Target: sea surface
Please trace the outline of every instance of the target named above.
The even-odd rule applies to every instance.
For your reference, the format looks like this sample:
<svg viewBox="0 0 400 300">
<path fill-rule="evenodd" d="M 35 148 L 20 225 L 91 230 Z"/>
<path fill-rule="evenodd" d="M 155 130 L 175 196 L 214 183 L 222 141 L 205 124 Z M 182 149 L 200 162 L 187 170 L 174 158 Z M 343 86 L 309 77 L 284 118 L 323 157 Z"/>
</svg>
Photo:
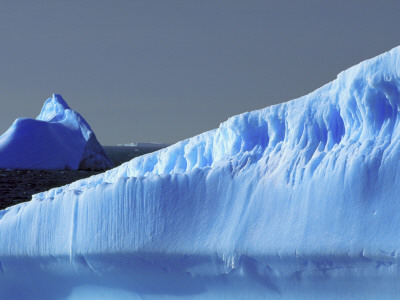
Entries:
<svg viewBox="0 0 400 300">
<path fill-rule="evenodd" d="M 18 170 L 0 169 L 0 210 L 13 205 L 31 200 L 32 195 L 41 192 L 73 182 L 77 180 L 101 173 L 100 171 L 72 170 L 53 170 L 49 171 L 41 170 Z M 109 157 L 114 163 L 114 167 L 118 166 L 130 160 L 135 157 L 161 149 L 157 147 L 123 146 L 103 146 Z"/>
</svg>

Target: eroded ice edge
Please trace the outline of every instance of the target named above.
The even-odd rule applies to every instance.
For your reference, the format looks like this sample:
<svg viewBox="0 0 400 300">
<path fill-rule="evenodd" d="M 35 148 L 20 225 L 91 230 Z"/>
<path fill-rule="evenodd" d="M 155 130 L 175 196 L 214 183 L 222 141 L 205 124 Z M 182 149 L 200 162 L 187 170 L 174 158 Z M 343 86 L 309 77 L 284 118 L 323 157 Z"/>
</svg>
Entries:
<svg viewBox="0 0 400 300">
<path fill-rule="evenodd" d="M 89 299 L 176 298 L 294 298 L 318 299 L 325 298 L 392 298 L 400 292 L 399 256 L 400 236 L 400 135 L 399 118 L 400 96 L 400 48 L 396 48 L 377 57 L 359 64 L 339 74 L 336 80 L 305 96 L 289 102 L 236 116 L 221 124 L 219 128 L 180 142 L 157 152 L 137 158 L 105 173 L 36 195 L 31 202 L 15 206 L 0 212 L 0 295 L 15 295 L 15 286 L 23 287 L 31 297 L 48 296 L 52 298 Z"/>
</svg>

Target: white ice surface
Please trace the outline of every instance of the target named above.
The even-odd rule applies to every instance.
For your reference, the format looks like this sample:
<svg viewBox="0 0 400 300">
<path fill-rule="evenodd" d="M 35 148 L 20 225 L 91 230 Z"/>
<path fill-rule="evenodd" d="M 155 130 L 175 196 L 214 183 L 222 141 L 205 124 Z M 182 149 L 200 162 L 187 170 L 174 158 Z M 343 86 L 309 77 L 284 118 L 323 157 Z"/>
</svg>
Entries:
<svg viewBox="0 0 400 300">
<path fill-rule="evenodd" d="M 37 119 L 21 118 L 16 120 L 12 125 L 4 134 L 0 136 L 0 168 L 19 169 L 107 169 L 112 167 L 112 163 L 97 140 L 94 133 L 87 122 L 83 118 L 80 114 L 72 110 L 60 95 L 55 94 L 46 101 Z"/>
<path fill-rule="evenodd" d="M 44 291 L 37 292 L 37 286 L 50 282 L 55 290 L 46 292 L 55 298 L 84 299 L 90 294 L 94 299 L 143 298 L 164 298 L 314 299 L 391 299 L 400 293 L 399 271 L 400 227 L 400 48 L 396 48 L 377 57 L 359 64 L 339 74 L 336 80 L 305 96 L 289 102 L 233 117 L 216 129 L 178 143 L 154 153 L 139 157 L 105 173 L 36 195 L 31 202 L 15 206 L 0 212 L 0 261 L 4 280 L 0 282 L 0 296 L 16 292 L 9 286 L 20 285 L 42 298 Z M 40 279 L 32 281 L 30 274 L 34 274 Z"/>
</svg>

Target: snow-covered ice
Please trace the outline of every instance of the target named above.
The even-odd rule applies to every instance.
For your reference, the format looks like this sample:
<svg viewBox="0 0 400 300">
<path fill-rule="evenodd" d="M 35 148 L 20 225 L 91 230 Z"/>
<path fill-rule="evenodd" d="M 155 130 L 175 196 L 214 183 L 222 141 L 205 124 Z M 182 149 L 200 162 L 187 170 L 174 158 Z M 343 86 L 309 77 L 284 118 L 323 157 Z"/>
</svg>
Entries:
<svg viewBox="0 0 400 300">
<path fill-rule="evenodd" d="M 61 96 L 57 94 L 53 94 L 53 96 L 46 101 L 40 113 L 36 119 L 22 118 L 15 120 L 11 127 L 0 137 L 0 168 L 19 169 L 69 169 L 73 170 L 82 169 L 108 169 L 112 167 L 112 163 L 97 140 L 95 135 L 89 125 L 80 114 L 72 110 Z"/>
<path fill-rule="evenodd" d="M 0 295 L 24 299 L 25 294 L 34 298 L 91 299 L 175 298 L 304 299 L 393 299 L 400 293 L 400 167 L 400 46 L 373 59 L 363 62 L 339 74 L 337 79 L 304 97 L 278 105 L 232 117 L 218 128 L 133 160 L 102 174 L 36 195 L 31 202 L 18 205 L 0 212 Z M 23 292 L 17 292 L 15 286 L 23 287 Z"/>
</svg>

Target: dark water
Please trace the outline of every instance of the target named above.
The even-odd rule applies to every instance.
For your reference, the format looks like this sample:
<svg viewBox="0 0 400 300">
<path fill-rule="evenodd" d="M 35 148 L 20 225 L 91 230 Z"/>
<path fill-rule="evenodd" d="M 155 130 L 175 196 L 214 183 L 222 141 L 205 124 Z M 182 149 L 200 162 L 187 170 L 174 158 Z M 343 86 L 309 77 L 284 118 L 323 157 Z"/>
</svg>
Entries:
<svg viewBox="0 0 400 300">
<path fill-rule="evenodd" d="M 56 187 L 71 183 L 77 180 L 101 173 L 98 171 L 88 171 L 80 170 L 76 171 L 70 170 L 55 170 L 50 171 L 36 170 L 5 170 L 0 169 L 0 209 L 3 209 L 12 205 L 31 200 L 31 195 Z M 138 156 L 155 151 L 161 148 L 138 147 L 128 146 L 104 146 L 104 148 L 110 158 L 114 163 L 115 167 Z"/>
<path fill-rule="evenodd" d="M 158 147 L 148 147 L 126 146 L 103 146 L 103 147 L 110 159 L 114 162 L 114 166 L 118 166 L 125 162 L 126 162 L 132 159 L 132 158 L 156 151 L 162 148 Z"/>
</svg>

